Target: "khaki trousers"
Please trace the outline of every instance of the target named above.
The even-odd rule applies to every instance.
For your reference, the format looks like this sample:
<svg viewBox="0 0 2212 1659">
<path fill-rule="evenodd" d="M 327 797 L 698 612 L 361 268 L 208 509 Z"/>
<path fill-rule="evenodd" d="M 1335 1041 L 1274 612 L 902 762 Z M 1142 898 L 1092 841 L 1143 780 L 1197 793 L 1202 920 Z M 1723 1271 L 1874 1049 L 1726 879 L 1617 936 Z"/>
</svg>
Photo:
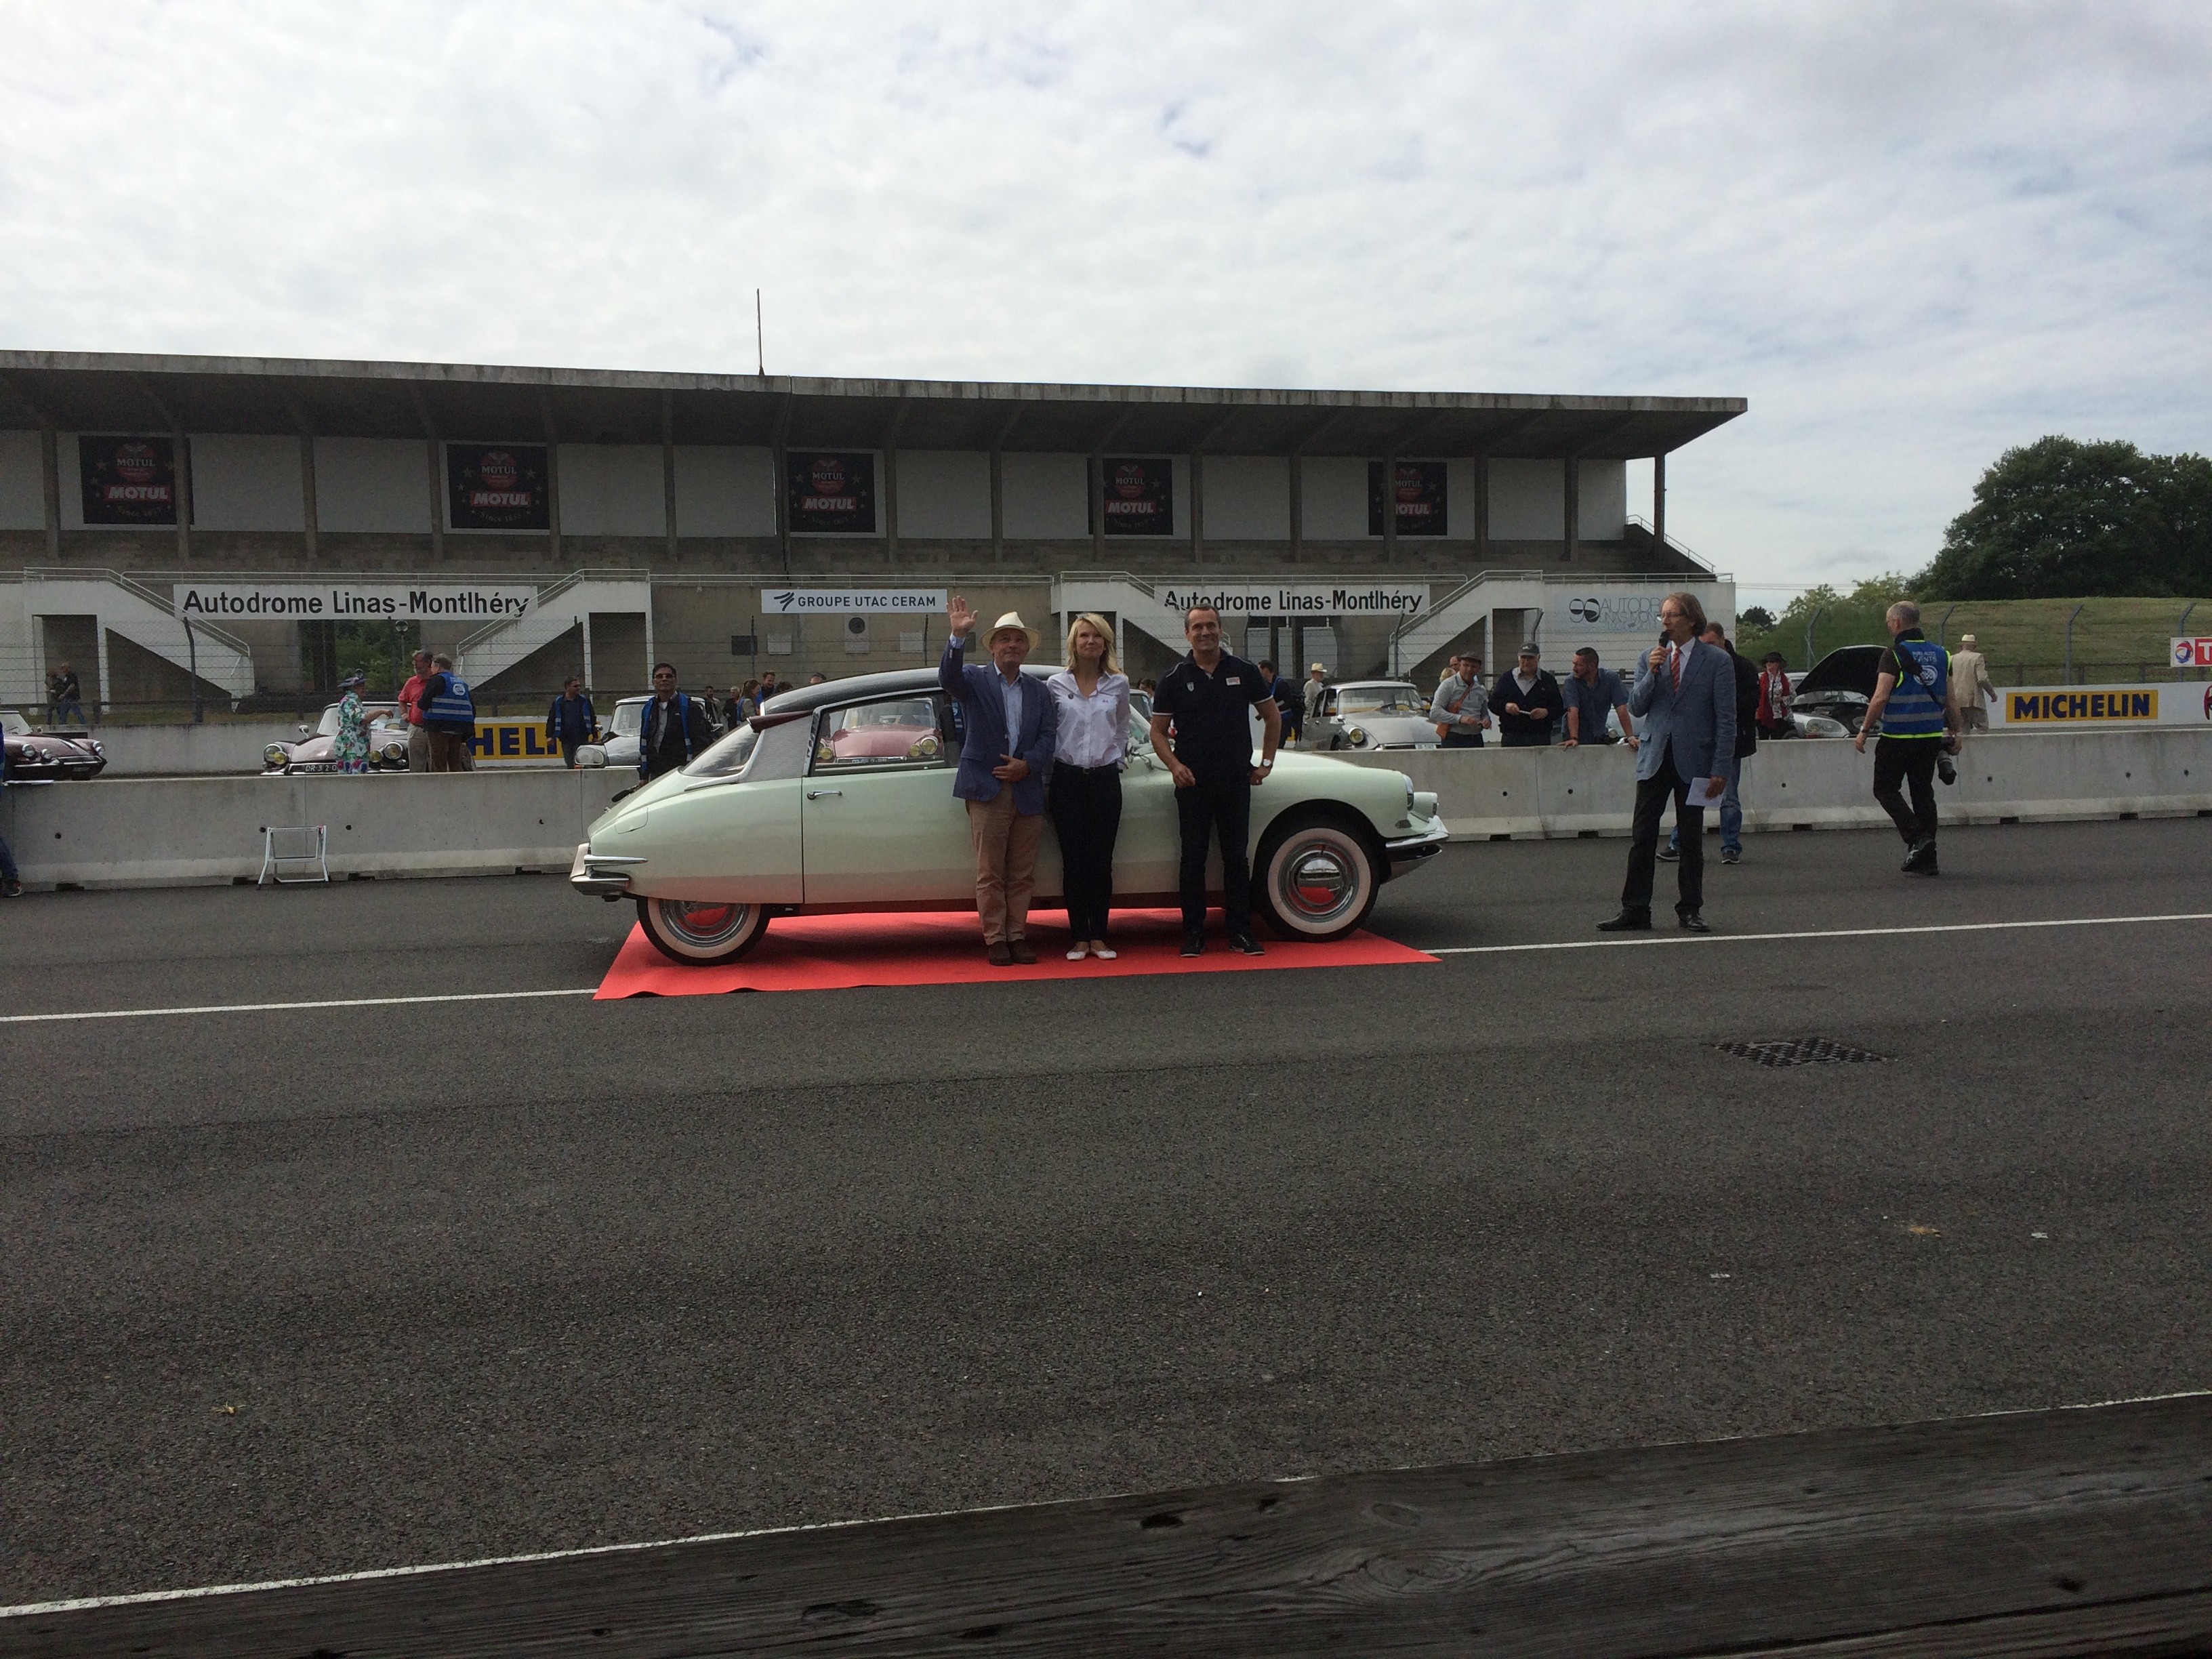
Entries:
<svg viewBox="0 0 2212 1659">
<path fill-rule="evenodd" d="M 473 771 L 473 762 L 469 745 L 470 740 L 456 732 L 435 732 L 428 733 L 431 751 L 431 770 L 434 772 Z"/>
<path fill-rule="evenodd" d="M 422 726 L 410 724 L 408 736 L 408 770 L 418 774 L 431 770 L 431 753 L 428 732 Z"/>
<path fill-rule="evenodd" d="M 976 906 L 985 944 L 1024 939 L 1027 915 L 1035 884 L 1035 866 L 1045 820 L 1043 814 L 1023 816 L 1015 810 L 1013 786 L 1008 784 L 988 803 L 969 801 L 967 806 L 977 865 Z"/>
</svg>

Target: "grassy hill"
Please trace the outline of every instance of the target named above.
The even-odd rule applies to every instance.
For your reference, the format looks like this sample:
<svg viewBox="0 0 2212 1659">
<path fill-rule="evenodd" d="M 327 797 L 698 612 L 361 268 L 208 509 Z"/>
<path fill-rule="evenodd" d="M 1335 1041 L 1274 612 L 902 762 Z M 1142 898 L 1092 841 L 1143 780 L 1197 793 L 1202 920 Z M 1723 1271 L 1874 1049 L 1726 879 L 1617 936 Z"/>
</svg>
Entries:
<svg viewBox="0 0 2212 1659">
<path fill-rule="evenodd" d="M 1928 637 L 1955 648 L 1960 635 L 1973 632 L 1997 684 L 2057 684 L 2064 679 L 2066 623 L 2078 605 L 2081 608 L 2073 632 L 2074 681 L 2124 681 L 2168 677 L 2167 648 L 2189 600 L 2171 599 L 2094 599 L 1934 603 L 1923 608 Z M 1812 660 L 1841 645 L 1887 641 L 1881 605 L 1832 605 L 1816 623 Z M 1786 623 L 1770 634 L 1744 628 L 1737 647 L 1755 659 L 1771 649 L 1781 651 L 1793 673 L 1809 665 L 1802 627 Z M 2208 598 L 2188 617 L 2188 633 L 2212 635 L 2212 598 Z"/>
</svg>

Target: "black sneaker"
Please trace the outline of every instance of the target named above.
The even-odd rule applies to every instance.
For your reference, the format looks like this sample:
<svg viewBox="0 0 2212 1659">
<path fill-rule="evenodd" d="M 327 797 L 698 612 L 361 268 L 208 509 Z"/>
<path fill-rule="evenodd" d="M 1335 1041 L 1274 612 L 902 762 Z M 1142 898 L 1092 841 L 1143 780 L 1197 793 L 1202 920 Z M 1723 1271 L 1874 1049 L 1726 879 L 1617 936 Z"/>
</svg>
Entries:
<svg viewBox="0 0 2212 1659">
<path fill-rule="evenodd" d="M 1260 957 L 1266 953 L 1252 934 L 1247 933 L 1232 937 L 1230 942 L 1231 950 L 1239 954 L 1249 957 Z"/>
<path fill-rule="evenodd" d="M 0 895 L 10 898 L 21 897 L 23 894 L 23 886 L 19 879 L 9 878 L 3 884 L 0 884 Z"/>
<path fill-rule="evenodd" d="M 1680 856 L 1679 848 L 1673 845 L 1663 845 L 1658 850 L 1656 856 L 1659 860 L 1671 862 L 1678 860 Z"/>
<path fill-rule="evenodd" d="M 1936 844 L 1933 838 L 1923 838 L 1913 843 L 1901 867 L 1903 873 L 1933 876 L 1938 873 Z"/>
<path fill-rule="evenodd" d="M 1184 957 L 1197 957 L 1204 953 L 1204 939 L 1201 932 L 1187 930 L 1184 936 L 1181 954 Z"/>
<path fill-rule="evenodd" d="M 1724 848 L 1721 854 L 1720 862 L 1724 865 L 1735 865 L 1741 861 L 1741 854 L 1740 848 Z"/>
</svg>

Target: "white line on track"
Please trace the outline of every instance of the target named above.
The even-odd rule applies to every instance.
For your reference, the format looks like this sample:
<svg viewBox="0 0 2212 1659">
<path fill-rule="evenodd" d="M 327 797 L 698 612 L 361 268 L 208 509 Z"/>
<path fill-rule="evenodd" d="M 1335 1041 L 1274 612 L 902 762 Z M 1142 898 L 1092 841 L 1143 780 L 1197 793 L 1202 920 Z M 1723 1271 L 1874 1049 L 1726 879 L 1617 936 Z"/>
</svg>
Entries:
<svg viewBox="0 0 2212 1659">
<path fill-rule="evenodd" d="M 0 1024 L 52 1023 L 170 1016 L 369 1007 L 594 995 L 598 988 L 590 988 L 255 1003 L 58 1012 L 0 1016 Z"/>
<path fill-rule="evenodd" d="M 1053 1507 L 1053 1500 L 1030 1504 L 985 1505 L 964 1510 L 924 1512 L 786 1527 L 726 1531 L 667 1539 L 610 1544 L 258 1582 L 249 1582 L 0 1606 L 0 1620 L 337 1584 L 370 1582 L 490 1567 L 647 1552 L 762 1537 L 843 1530 L 892 1522 L 994 1513 L 1011 1509 Z M 2028 1407 L 1963 1414 L 1960 1419 L 1922 1419 L 1935 1422 L 2030 1414 L 2045 1410 L 2089 1410 L 2207 1397 L 2207 1390 L 2185 1391 L 2069 1404 L 2055 1407 Z M 1689 1444 L 1713 1444 L 1781 1436 L 1719 1436 Z M 1319 1477 L 1301 1474 L 1273 1478 L 1272 1485 L 1304 1484 Z M 1128 1498 L 1144 1494 L 1121 1492 L 1097 1495 L 1108 1498 Z M 1088 1497 L 1060 1502 L 1093 1502 L 1098 1498 Z"/>
<path fill-rule="evenodd" d="M 2204 912 L 1738 934 L 1716 933 L 1706 935 L 1657 933 L 1588 939 L 1476 946 L 1412 946 L 1431 956 L 1517 953 L 1621 946 L 1801 940 L 2184 922 L 2212 921 L 2212 912 Z M 594 996 L 599 987 L 555 989 L 67 1012 L 0 1016 L 0 1025 L 178 1016 L 303 1011 Z"/>
<path fill-rule="evenodd" d="M 2165 915 L 2113 916 L 1735 934 L 1721 933 L 1703 935 L 1686 933 L 1617 935 L 1599 939 L 1486 946 L 1413 946 L 1433 956 L 1521 952 L 1605 947 L 1823 939 L 2212 921 L 2212 913 L 2179 913 Z"/>
</svg>

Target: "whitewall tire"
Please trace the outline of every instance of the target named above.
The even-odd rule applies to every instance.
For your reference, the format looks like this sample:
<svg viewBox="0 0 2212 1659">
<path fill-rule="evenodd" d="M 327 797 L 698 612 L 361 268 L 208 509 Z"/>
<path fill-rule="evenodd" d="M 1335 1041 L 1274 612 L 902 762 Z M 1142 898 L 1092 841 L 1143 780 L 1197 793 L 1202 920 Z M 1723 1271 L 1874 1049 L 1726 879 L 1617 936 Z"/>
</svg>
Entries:
<svg viewBox="0 0 2212 1659">
<path fill-rule="evenodd" d="M 1254 880 L 1254 906 L 1279 935 L 1288 939 L 1324 943 L 1346 937 L 1362 925 L 1373 908 L 1382 880 L 1376 860 L 1366 838 L 1334 818 L 1304 817 L 1271 829 L 1261 846 Z"/>
<path fill-rule="evenodd" d="M 640 898 L 637 902 L 641 924 L 647 938 L 665 957 L 687 965 L 713 965 L 736 961 L 752 949 L 766 932 L 769 917 L 765 906 L 723 902 Z"/>
</svg>

